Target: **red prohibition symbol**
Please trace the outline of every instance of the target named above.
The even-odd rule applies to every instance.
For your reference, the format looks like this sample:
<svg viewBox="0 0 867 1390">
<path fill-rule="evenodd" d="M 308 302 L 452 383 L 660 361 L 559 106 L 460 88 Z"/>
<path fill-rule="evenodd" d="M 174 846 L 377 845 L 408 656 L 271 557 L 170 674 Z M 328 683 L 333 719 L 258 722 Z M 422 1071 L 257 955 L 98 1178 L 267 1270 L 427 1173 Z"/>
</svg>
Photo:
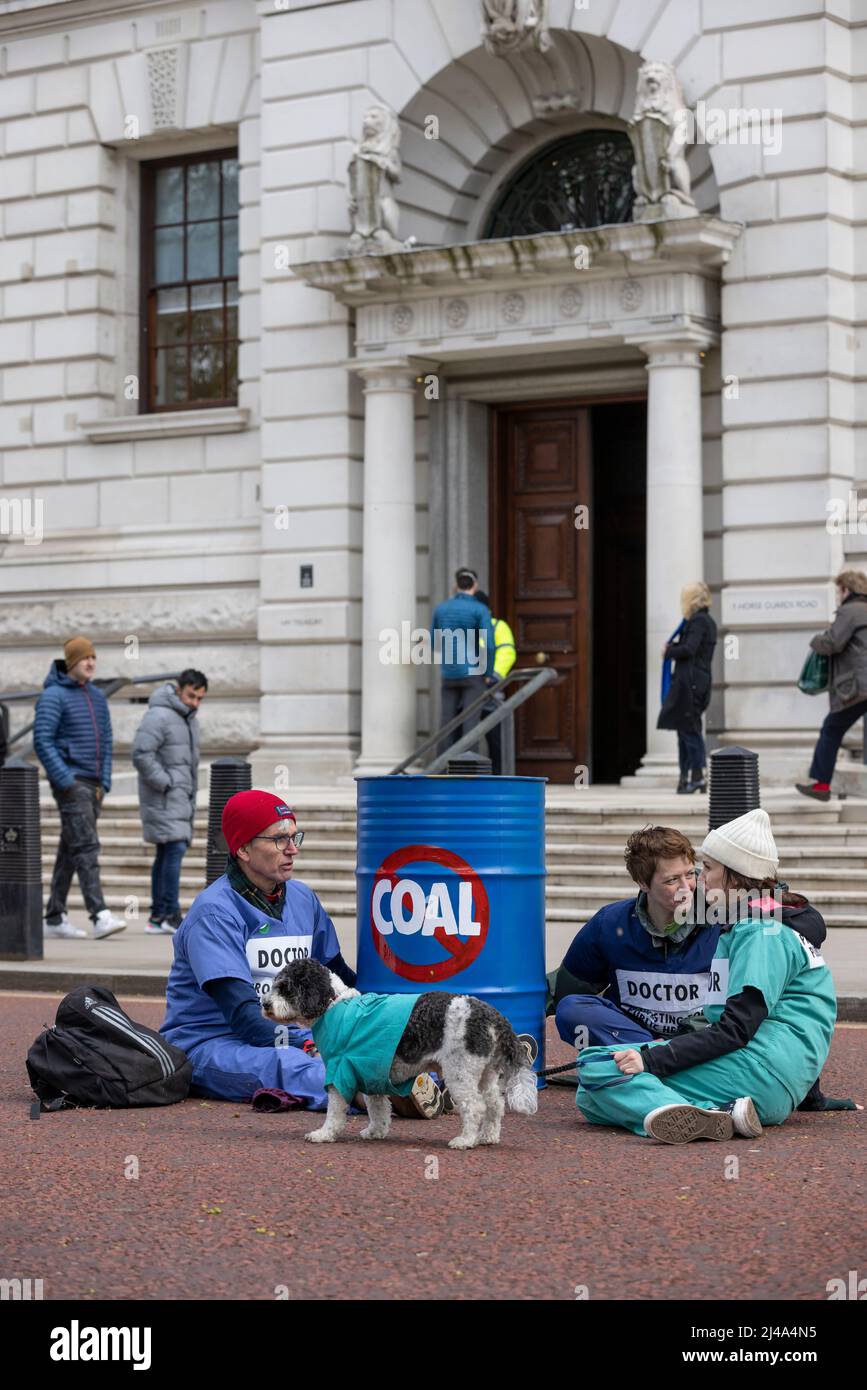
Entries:
<svg viewBox="0 0 867 1390">
<path fill-rule="evenodd" d="M 488 896 L 480 878 L 470 865 L 457 854 L 437 846 L 411 845 L 400 849 L 387 856 L 374 876 L 370 904 L 370 923 L 375 949 L 388 968 L 402 978 L 417 983 L 433 984 L 448 979 L 465 969 L 478 957 L 484 947 L 489 925 L 490 912 Z M 416 964 L 405 961 L 398 956 L 376 926 L 373 913 L 373 894 L 378 883 L 387 880 L 393 890 L 398 880 L 399 871 L 406 863 L 432 863 L 443 866 L 472 885 L 472 894 L 480 928 L 478 935 L 462 939 L 450 935 L 440 926 L 431 935 L 449 954 L 444 961 Z"/>
</svg>

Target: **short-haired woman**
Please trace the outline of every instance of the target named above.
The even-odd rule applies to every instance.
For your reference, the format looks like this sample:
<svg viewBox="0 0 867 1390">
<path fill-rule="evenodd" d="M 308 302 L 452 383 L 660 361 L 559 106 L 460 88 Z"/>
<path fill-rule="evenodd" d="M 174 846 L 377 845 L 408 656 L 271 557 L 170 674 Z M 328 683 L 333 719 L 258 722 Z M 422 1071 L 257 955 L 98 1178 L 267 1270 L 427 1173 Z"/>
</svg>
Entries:
<svg viewBox="0 0 867 1390">
<path fill-rule="evenodd" d="M 712 684 L 711 663 L 717 637 L 716 625 L 710 614 L 711 595 L 708 586 L 701 580 L 681 590 L 681 605 L 683 620 L 663 650 L 662 705 L 656 728 L 677 731 L 680 774 L 677 793 L 705 792 L 707 788 L 705 776 L 706 756 L 701 717 L 709 704 Z M 675 664 L 672 674 L 669 662 Z"/>
<path fill-rule="evenodd" d="M 556 1007 L 556 1026 L 563 1040 L 573 1045 L 604 1044 L 623 1046 L 674 1035 L 691 1025 L 703 1005 L 719 929 L 697 924 L 693 909 L 696 884 L 695 852 L 688 838 L 672 827 L 647 826 L 629 836 L 624 853 L 626 868 L 639 890 L 636 896 L 609 904 L 598 910 L 575 936 L 558 971 L 551 978 L 552 1009 Z"/>
<path fill-rule="evenodd" d="M 829 685 L 830 711 L 824 720 L 814 752 L 809 774 L 812 782 L 795 785 L 799 792 L 820 801 L 828 801 L 831 794 L 831 782 L 843 737 L 850 727 L 867 713 L 867 574 L 854 570 L 844 570 L 836 577 L 837 609 L 832 625 L 811 639 L 810 646 L 815 651 L 830 658 Z"/>
</svg>

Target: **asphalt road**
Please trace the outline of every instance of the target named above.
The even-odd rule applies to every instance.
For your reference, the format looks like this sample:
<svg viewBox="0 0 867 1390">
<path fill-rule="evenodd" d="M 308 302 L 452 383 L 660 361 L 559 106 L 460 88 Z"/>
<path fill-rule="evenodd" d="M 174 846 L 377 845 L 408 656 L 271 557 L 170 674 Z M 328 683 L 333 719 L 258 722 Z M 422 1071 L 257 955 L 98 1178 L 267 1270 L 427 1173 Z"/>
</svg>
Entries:
<svg viewBox="0 0 867 1390">
<path fill-rule="evenodd" d="M 396 1121 L 388 1141 L 370 1145 L 355 1138 L 364 1120 L 351 1119 L 344 1143 L 308 1146 L 301 1135 L 319 1121 L 302 1113 L 259 1115 L 242 1105 L 193 1100 L 162 1110 L 65 1112 L 32 1120 L 24 1057 L 43 1022 L 53 1022 L 57 996 L 0 995 L 0 1278 L 42 1278 L 45 1299 L 244 1299 L 306 1298 L 502 1299 L 827 1299 L 826 1282 L 854 1270 L 867 1274 L 864 1198 L 867 1112 L 795 1116 L 760 1139 L 670 1147 L 585 1123 L 568 1089 L 548 1087 L 536 1118 L 506 1117 L 501 1146 L 462 1153 L 446 1148 L 458 1121 Z M 823 1079 L 826 1092 L 864 1099 L 867 1091 L 867 1028 L 839 1026 Z M 132 1016 L 158 1027 L 163 1006 L 155 1001 L 121 1000 Z M 553 1041 L 548 1064 L 569 1058 L 561 1042 Z"/>
</svg>

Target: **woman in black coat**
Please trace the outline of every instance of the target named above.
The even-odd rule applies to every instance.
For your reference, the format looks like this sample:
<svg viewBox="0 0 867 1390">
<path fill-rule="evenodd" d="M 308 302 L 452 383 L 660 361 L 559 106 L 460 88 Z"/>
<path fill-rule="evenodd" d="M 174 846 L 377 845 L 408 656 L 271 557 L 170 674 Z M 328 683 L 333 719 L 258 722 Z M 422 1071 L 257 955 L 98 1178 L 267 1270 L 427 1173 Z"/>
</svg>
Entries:
<svg viewBox="0 0 867 1390">
<path fill-rule="evenodd" d="M 717 636 L 716 625 L 709 612 L 711 596 L 707 585 L 700 581 L 682 590 L 681 601 L 684 620 L 674 639 L 663 648 L 664 662 L 674 662 L 673 674 L 657 722 L 657 728 L 677 731 L 680 774 L 678 794 L 706 790 L 705 768 L 706 758 L 701 718 L 709 703 L 712 683 L 711 663 Z"/>
</svg>

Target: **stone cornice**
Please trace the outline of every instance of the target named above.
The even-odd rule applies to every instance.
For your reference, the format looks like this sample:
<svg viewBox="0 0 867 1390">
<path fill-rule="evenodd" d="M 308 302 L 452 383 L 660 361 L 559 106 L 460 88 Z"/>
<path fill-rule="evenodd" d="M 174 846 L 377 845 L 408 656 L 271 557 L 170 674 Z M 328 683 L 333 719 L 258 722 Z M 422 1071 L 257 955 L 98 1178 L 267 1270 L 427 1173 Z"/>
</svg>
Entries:
<svg viewBox="0 0 867 1390">
<path fill-rule="evenodd" d="M 715 217 L 701 217 L 640 224 L 624 223 L 606 227 L 499 240 L 488 240 L 437 248 L 415 248 L 397 253 L 324 259 L 293 266 L 293 274 L 312 287 L 328 291 L 347 304 L 369 304 L 374 300 L 448 286 L 461 291 L 475 281 L 481 287 L 493 281 L 504 283 L 554 275 L 592 277 L 595 271 L 628 271 L 633 265 L 664 268 L 716 269 L 725 264 L 743 227 Z M 576 252 L 583 247 L 590 255 L 586 270 L 576 266 Z"/>
<path fill-rule="evenodd" d="M 110 20 L 135 17 L 143 12 L 164 8 L 173 12 L 194 7 L 190 0 L 54 0 L 54 4 L 48 0 L 36 8 L 27 7 L 0 15 L 0 34 L 13 34 L 22 36 L 42 32 L 61 32 L 67 27 L 99 20 Z"/>
<path fill-rule="evenodd" d="M 104 418 L 79 423 L 79 428 L 90 442 L 96 443 L 192 436 L 240 431 L 249 427 L 249 409 L 229 406 L 180 411 L 160 412 Z"/>
</svg>

